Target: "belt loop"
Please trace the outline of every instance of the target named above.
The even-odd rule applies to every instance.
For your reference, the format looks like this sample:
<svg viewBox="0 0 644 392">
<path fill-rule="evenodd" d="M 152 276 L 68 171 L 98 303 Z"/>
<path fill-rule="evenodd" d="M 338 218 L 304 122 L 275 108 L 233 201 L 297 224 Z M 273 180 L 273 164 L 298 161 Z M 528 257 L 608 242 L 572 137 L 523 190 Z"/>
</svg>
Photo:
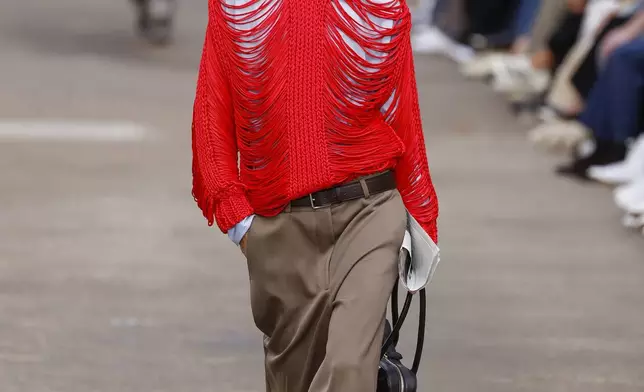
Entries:
<svg viewBox="0 0 644 392">
<path fill-rule="evenodd" d="M 284 210 L 284 213 L 291 213 L 292 208 L 292 204 L 290 201 L 286 206 Z"/>
<path fill-rule="evenodd" d="M 366 179 L 360 179 L 360 184 L 365 198 L 369 198 L 370 196 L 370 194 L 369 189 L 365 180 Z"/>
</svg>

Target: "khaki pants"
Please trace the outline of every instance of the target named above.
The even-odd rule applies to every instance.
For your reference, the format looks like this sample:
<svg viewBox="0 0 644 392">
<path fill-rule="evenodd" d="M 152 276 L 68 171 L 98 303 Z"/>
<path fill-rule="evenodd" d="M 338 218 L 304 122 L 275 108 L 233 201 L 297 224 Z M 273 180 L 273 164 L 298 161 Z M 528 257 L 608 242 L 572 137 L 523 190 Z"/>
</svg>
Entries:
<svg viewBox="0 0 644 392">
<path fill-rule="evenodd" d="M 532 36 L 532 52 L 543 50 L 547 48 L 547 43 L 549 38 L 565 14 L 567 9 L 566 2 L 562 0 L 542 0 L 541 10 L 534 24 L 531 36 Z"/>
<path fill-rule="evenodd" d="M 406 225 L 405 210 L 399 193 L 394 190 L 322 209 L 302 208 L 290 208 L 275 217 L 256 217 L 248 233 L 246 250 L 250 277 L 252 313 L 257 326 L 265 336 L 264 342 L 267 392 L 375 392 L 377 374 L 387 303 L 397 275 L 397 260 Z"/>
</svg>

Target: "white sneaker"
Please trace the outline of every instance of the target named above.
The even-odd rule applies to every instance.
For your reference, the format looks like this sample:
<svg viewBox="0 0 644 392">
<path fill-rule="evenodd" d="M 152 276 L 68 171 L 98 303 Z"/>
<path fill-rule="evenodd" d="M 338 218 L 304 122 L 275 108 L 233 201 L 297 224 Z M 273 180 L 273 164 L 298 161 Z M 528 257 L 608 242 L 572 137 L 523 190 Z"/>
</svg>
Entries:
<svg viewBox="0 0 644 392">
<path fill-rule="evenodd" d="M 493 87 L 495 91 L 516 96 L 526 96 L 543 93 L 547 89 L 550 82 L 550 76 L 548 72 L 541 70 L 534 69 L 529 58 L 523 55 L 515 55 L 496 58 L 491 61 L 492 73 L 494 77 Z"/>
<path fill-rule="evenodd" d="M 547 150 L 556 151 L 572 151 L 578 145 L 589 138 L 589 131 L 580 123 L 576 121 L 557 121 L 555 122 L 541 124 L 529 132 L 529 140 L 534 144 Z"/>
<path fill-rule="evenodd" d="M 561 117 L 559 115 L 556 110 L 551 107 L 547 106 L 543 106 L 539 108 L 537 114 L 537 118 L 540 122 L 545 123 L 550 123 L 558 121 L 561 121 Z"/>
<path fill-rule="evenodd" d="M 632 206 L 637 204 L 644 194 L 644 176 L 626 185 L 623 185 L 614 190 L 614 199 L 617 206 L 621 209 L 626 211 L 630 211 Z"/>
<path fill-rule="evenodd" d="M 434 54 L 443 53 L 446 43 L 442 36 L 438 33 L 437 29 L 429 27 L 430 28 L 424 28 L 412 37 L 412 46 L 414 52 L 426 54 Z"/>
<path fill-rule="evenodd" d="M 459 64 L 465 64 L 473 60 L 476 56 L 475 51 L 470 47 L 457 43 L 450 39 L 447 46 L 445 50 L 445 55 L 454 61 Z"/>
<path fill-rule="evenodd" d="M 628 183 L 632 180 L 634 174 L 630 167 L 626 161 L 619 162 L 603 166 L 593 166 L 589 168 L 587 173 L 590 178 L 602 183 L 610 185 L 616 185 Z"/>
<path fill-rule="evenodd" d="M 640 215 L 644 214 L 644 188 L 640 188 L 638 193 L 633 194 L 632 200 L 631 198 L 625 209 L 629 214 Z"/>
<path fill-rule="evenodd" d="M 510 56 L 504 57 L 497 57 L 490 60 L 491 73 L 494 79 L 492 84 L 494 91 L 501 93 L 511 93 L 520 90 L 525 90 L 527 85 L 526 74 L 526 67 L 529 64 L 520 64 L 520 62 Z"/>
<path fill-rule="evenodd" d="M 431 30 L 435 29 L 435 27 L 430 24 L 422 23 L 418 23 L 416 24 L 412 24 L 412 43 L 415 36 L 416 37 L 421 35 Z"/>
<path fill-rule="evenodd" d="M 616 185 L 628 183 L 644 175 L 644 136 L 641 136 L 632 144 L 624 161 L 604 166 L 594 166 L 589 169 L 588 173 L 589 177 L 603 183 Z"/>
<path fill-rule="evenodd" d="M 483 79 L 493 74 L 492 66 L 495 60 L 507 55 L 496 53 L 484 53 L 476 56 L 461 66 L 461 73 L 466 77 L 472 79 Z"/>
<path fill-rule="evenodd" d="M 627 228 L 630 229 L 637 229 L 644 228 L 644 215 L 635 215 L 627 213 L 628 214 L 625 214 L 621 221 L 622 225 Z"/>
<path fill-rule="evenodd" d="M 530 69 L 531 71 L 528 76 L 528 81 L 531 88 L 534 93 L 542 93 L 546 91 L 549 87 L 552 79 L 551 75 L 548 71 L 542 70 L 538 70 L 531 67 Z"/>
<path fill-rule="evenodd" d="M 631 205 L 629 206 L 628 213 L 633 214 L 640 215 L 644 215 L 644 194 L 643 192 L 640 196 L 639 200 L 638 200 Z"/>
<path fill-rule="evenodd" d="M 414 35 L 412 39 L 412 45 L 414 52 L 421 54 L 443 54 L 460 64 L 466 63 L 472 61 L 475 56 L 473 49 L 456 42 L 446 35 L 440 29 L 429 26 L 422 26 Z"/>
</svg>

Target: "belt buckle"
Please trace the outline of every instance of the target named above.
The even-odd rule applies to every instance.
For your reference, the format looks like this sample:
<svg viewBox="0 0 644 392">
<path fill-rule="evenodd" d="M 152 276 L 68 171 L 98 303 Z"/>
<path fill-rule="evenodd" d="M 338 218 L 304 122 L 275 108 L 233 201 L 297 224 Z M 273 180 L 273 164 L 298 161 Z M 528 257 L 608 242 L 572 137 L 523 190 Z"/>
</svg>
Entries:
<svg viewBox="0 0 644 392">
<path fill-rule="evenodd" d="M 312 192 L 310 195 L 309 193 L 309 198 L 311 207 L 313 210 L 317 210 L 326 207 L 324 206 L 316 206 L 315 204 L 315 200 L 314 195 Z"/>
</svg>

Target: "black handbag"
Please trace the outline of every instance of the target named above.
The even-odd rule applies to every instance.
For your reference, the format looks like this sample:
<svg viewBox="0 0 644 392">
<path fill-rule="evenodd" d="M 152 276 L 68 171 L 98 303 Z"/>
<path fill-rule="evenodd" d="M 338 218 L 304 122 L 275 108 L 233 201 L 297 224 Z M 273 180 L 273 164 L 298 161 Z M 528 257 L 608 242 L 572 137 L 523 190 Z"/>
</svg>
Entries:
<svg viewBox="0 0 644 392">
<path fill-rule="evenodd" d="M 391 308 L 393 329 L 388 319 L 386 320 L 385 331 L 385 337 L 382 349 L 378 373 L 377 392 L 417 392 L 417 374 L 419 367 L 423 349 L 426 317 L 426 293 L 424 288 L 418 292 L 420 301 L 419 320 L 416 349 L 412 366 L 411 368 L 407 368 L 402 362 L 402 356 L 396 349 L 400 331 L 410 308 L 414 295 L 413 293 L 408 292 L 402 309 L 399 315 L 398 310 L 398 282 L 397 280 L 392 293 L 391 302 Z"/>
</svg>

